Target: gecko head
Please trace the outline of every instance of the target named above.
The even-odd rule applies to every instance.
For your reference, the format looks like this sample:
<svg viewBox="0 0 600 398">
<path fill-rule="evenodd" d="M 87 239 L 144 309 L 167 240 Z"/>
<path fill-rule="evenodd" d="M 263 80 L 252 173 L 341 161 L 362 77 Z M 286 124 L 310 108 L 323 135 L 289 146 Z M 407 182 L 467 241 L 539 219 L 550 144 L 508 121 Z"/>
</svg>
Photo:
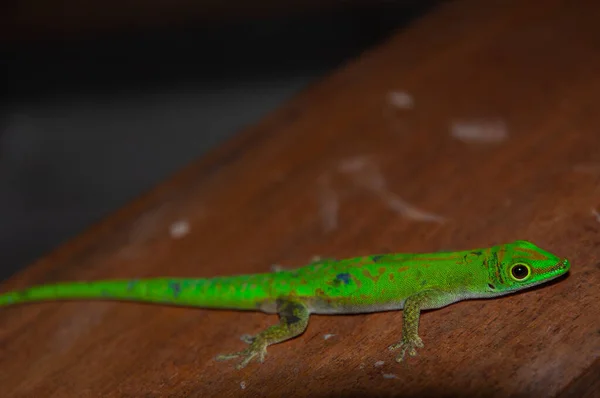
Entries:
<svg viewBox="0 0 600 398">
<path fill-rule="evenodd" d="M 520 290 L 544 283 L 556 278 L 568 272 L 570 268 L 570 262 L 565 258 L 561 258 L 527 241 L 520 240 L 510 243 L 497 246 L 491 251 L 491 257 L 488 261 L 489 280 L 488 291 L 493 294 L 509 293 L 515 291 Z"/>
</svg>

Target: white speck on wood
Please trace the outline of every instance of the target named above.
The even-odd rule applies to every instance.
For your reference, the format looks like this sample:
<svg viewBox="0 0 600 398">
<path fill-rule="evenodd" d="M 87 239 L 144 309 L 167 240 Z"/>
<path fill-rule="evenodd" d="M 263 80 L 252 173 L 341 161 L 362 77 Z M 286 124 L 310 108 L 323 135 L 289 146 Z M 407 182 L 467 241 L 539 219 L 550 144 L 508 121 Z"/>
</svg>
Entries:
<svg viewBox="0 0 600 398">
<path fill-rule="evenodd" d="M 597 222 L 600 222 L 600 214 L 595 208 L 591 208 L 591 212 L 592 214 L 595 218 Z"/>
<path fill-rule="evenodd" d="M 414 100 L 412 96 L 408 93 L 404 91 L 393 91 L 388 94 L 388 102 L 393 106 L 397 108 L 404 109 L 412 109 L 414 106 Z"/>
<path fill-rule="evenodd" d="M 398 379 L 397 375 L 393 374 L 383 374 L 383 377 L 386 379 Z"/>
<path fill-rule="evenodd" d="M 505 122 L 500 120 L 474 120 L 472 121 L 456 121 L 451 124 L 450 132 L 452 137 L 465 142 L 492 143 L 498 143 L 508 139 L 508 130 Z"/>
<path fill-rule="evenodd" d="M 279 264 L 272 264 L 270 268 L 271 270 L 271 272 L 280 272 L 285 270 L 285 267 L 284 267 Z"/>
<path fill-rule="evenodd" d="M 383 366 L 386 363 L 383 361 L 378 361 L 374 363 L 374 366 L 377 367 Z"/>
<path fill-rule="evenodd" d="M 177 239 L 181 238 L 185 236 L 189 233 L 190 229 L 190 223 L 184 220 L 181 220 L 171 224 L 170 229 L 170 234 L 172 238 Z"/>
<path fill-rule="evenodd" d="M 326 334 L 322 337 L 326 340 L 330 339 L 330 338 L 335 336 L 335 334 Z"/>
<path fill-rule="evenodd" d="M 242 390 L 246 389 L 246 384 L 243 380 L 241 383 L 240 381 L 240 386 Z"/>
</svg>

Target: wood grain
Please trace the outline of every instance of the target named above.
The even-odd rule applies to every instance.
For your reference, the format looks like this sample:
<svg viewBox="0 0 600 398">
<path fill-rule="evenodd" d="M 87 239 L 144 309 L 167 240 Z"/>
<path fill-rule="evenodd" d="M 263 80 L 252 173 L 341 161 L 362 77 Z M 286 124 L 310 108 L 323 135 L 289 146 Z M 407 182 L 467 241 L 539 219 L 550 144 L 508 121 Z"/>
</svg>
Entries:
<svg viewBox="0 0 600 398">
<path fill-rule="evenodd" d="M 600 209 L 600 50 L 599 3 L 590 1 L 452 1 L 307 90 L 239 136 L 2 285 L 3 290 L 52 281 L 173 275 L 190 277 L 267 271 L 272 263 L 299 266 L 315 255 L 341 257 L 389 251 L 429 251 L 478 247 L 524 238 L 572 260 L 570 276 L 546 287 L 499 299 L 466 301 L 424 314 L 420 327 L 426 347 L 406 366 L 397 365 L 385 347 L 400 338 L 401 312 L 353 316 L 314 316 L 304 336 L 270 348 L 266 363 L 235 371 L 230 363 L 213 362 L 214 355 L 243 347 L 237 336 L 258 331 L 277 320 L 264 314 L 198 310 L 124 303 L 79 302 L 39 304 L 0 310 L 0 384 L 3 397 L 210 397 L 483 396 L 596 396 L 600 345 L 600 222 L 593 209 Z M 190 233 L 175 240 L 169 233 L 170 226 L 181 219 L 189 223 Z"/>
</svg>

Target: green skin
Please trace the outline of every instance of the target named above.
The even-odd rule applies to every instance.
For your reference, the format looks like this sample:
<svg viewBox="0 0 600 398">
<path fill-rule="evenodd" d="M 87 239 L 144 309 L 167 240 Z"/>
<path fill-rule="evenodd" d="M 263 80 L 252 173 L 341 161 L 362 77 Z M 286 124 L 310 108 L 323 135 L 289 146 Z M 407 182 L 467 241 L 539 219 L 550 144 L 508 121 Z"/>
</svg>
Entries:
<svg viewBox="0 0 600 398">
<path fill-rule="evenodd" d="M 64 283 L 38 286 L 0 295 L 0 306 L 39 301 L 91 299 L 134 301 L 218 309 L 252 310 L 279 314 L 280 322 L 253 336 L 243 336 L 242 340 L 250 345 L 241 352 L 217 356 L 217 361 L 241 357 L 238 370 L 254 359 L 264 361 L 268 346 L 291 339 L 303 333 L 307 327 L 310 314 L 351 314 L 395 310 L 403 310 L 402 341 L 389 347 L 390 350 L 401 349 L 396 359 L 400 363 L 407 353 L 412 356 L 424 345 L 417 332 L 421 311 L 440 308 L 465 299 L 497 297 L 547 282 L 568 272 L 570 265 L 568 259 L 562 259 L 526 241 L 516 241 L 511 243 L 480 249 L 452 252 L 373 255 L 340 260 L 324 259 L 294 270 L 283 270 L 270 273 L 201 279 L 163 278 L 140 280 L 122 280 Z"/>
</svg>

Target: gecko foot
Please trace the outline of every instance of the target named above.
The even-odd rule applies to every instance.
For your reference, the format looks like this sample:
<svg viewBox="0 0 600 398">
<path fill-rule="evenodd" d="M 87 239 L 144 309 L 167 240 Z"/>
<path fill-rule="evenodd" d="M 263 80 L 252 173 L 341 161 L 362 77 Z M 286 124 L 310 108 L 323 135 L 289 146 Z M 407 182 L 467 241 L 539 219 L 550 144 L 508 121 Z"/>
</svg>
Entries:
<svg viewBox="0 0 600 398">
<path fill-rule="evenodd" d="M 216 357 L 215 360 L 220 361 L 224 361 L 241 357 L 242 361 L 236 366 L 236 369 L 241 369 L 248 365 L 254 358 L 257 358 L 260 363 L 264 362 L 265 357 L 267 353 L 267 344 L 264 340 L 253 337 L 248 335 L 244 335 L 241 339 L 245 342 L 249 343 L 250 345 L 247 349 L 237 352 L 229 354 L 221 354 Z"/>
<path fill-rule="evenodd" d="M 400 348 L 401 350 L 400 354 L 396 358 L 396 362 L 403 362 L 406 352 L 408 352 L 409 356 L 413 357 L 417 355 L 417 348 L 423 348 L 424 346 L 421 338 L 417 335 L 409 337 L 403 337 L 401 342 L 391 345 L 388 348 L 390 351 L 395 350 Z"/>
<path fill-rule="evenodd" d="M 235 367 L 239 369 L 243 368 L 254 359 L 263 362 L 267 353 L 267 346 L 282 342 L 295 337 L 303 333 L 307 326 L 309 319 L 309 309 L 304 303 L 284 298 L 277 299 L 277 310 L 280 320 L 278 324 L 271 326 L 254 336 L 248 335 L 241 336 L 241 340 L 249 344 L 248 349 L 230 354 L 222 354 L 217 356 L 215 360 L 222 361 L 240 357 L 243 360 Z"/>
</svg>

